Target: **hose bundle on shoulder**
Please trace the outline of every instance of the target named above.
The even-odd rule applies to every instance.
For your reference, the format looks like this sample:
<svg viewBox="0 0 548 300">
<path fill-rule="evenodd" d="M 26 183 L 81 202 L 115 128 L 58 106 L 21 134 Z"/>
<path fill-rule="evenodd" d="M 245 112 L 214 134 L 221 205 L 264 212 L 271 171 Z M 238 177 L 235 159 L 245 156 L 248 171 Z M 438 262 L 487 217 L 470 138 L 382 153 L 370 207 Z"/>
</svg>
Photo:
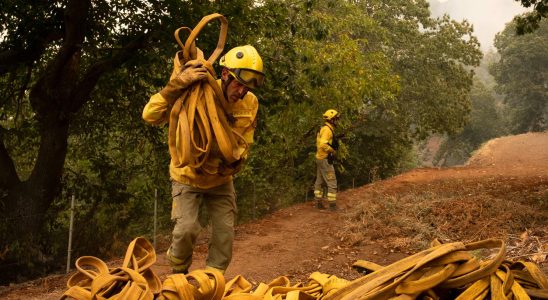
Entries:
<svg viewBox="0 0 548 300">
<path fill-rule="evenodd" d="M 217 76 L 212 64 L 218 59 L 223 50 L 227 35 L 228 25 L 226 18 L 219 14 L 211 14 L 203 18 L 193 30 L 187 27 L 181 27 L 175 31 L 175 38 L 183 50 L 177 52 L 174 59 L 174 68 L 171 78 L 176 77 L 185 63 L 191 60 L 199 60 L 208 71 L 207 79 L 196 82 L 186 88 L 182 95 L 174 104 L 170 112 L 168 138 L 169 149 L 173 165 L 179 168 L 187 166 L 204 171 L 209 174 L 215 174 L 217 170 L 204 165 L 212 151 L 218 151 L 225 166 L 229 166 L 240 159 L 246 153 L 240 153 L 239 144 L 247 150 L 247 145 L 243 137 L 232 129 L 227 118 L 231 111 L 230 107 L 221 89 L 216 81 Z M 218 43 L 216 48 L 206 60 L 202 51 L 196 47 L 195 41 L 198 35 L 205 26 L 213 20 L 219 20 L 221 25 Z M 179 35 L 182 30 L 190 32 L 185 44 L 181 42 Z"/>
</svg>

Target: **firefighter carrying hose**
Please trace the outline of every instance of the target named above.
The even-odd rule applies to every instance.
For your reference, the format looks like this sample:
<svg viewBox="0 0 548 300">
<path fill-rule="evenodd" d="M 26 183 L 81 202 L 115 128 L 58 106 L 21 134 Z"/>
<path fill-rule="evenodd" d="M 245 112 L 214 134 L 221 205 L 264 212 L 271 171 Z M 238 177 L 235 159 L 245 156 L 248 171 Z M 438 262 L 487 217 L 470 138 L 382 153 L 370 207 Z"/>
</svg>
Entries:
<svg viewBox="0 0 548 300">
<path fill-rule="evenodd" d="M 333 211 L 337 209 L 336 201 L 337 187 L 337 182 L 333 163 L 337 149 L 334 133 L 334 129 L 340 116 L 338 112 L 333 109 L 329 109 L 322 115 L 325 123 L 321 128 L 316 137 L 316 145 L 317 149 L 316 156 L 317 172 L 314 190 L 316 205 L 317 209 L 324 209 L 323 201 L 323 186 L 327 185 L 327 201 L 329 205 L 329 209 Z"/>
<path fill-rule="evenodd" d="M 174 273 L 187 273 L 192 261 L 193 248 L 201 228 L 199 220 L 199 210 L 202 205 L 206 208 L 212 225 L 212 231 L 206 263 L 207 268 L 214 268 L 224 273 L 232 258 L 235 216 L 237 211 L 235 190 L 233 184 L 233 177 L 223 172 L 224 168 L 222 158 L 218 146 L 214 145 L 204 165 L 207 166 L 207 172 L 187 166 L 180 168 L 175 167 L 172 159 L 169 170 L 172 183 L 172 207 L 171 218 L 175 223 L 172 235 L 172 242 L 166 256 L 172 267 Z M 230 127 L 245 139 L 246 147 L 252 143 L 257 120 L 256 119 L 259 104 L 256 96 L 250 91 L 262 85 L 264 81 L 263 64 L 261 57 L 253 46 L 246 45 L 233 48 L 220 59 L 219 64 L 222 68 L 221 77 L 217 82 L 221 88 L 231 110 L 230 119 Z M 182 66 L 180 73 L 169 81 L 160 92 L 152 96 L 143 111 L 143 119 L 154 126 L 168 122 L 171 106 L 193 82 L 206 79 L 207 71 L 199 60 L 191 60 Z M 244 145 L 239 145 L 240 154 L 244 152 Z M 235 163 L 241 164 L 245 158 L 245 156 Z"/>
</svg>

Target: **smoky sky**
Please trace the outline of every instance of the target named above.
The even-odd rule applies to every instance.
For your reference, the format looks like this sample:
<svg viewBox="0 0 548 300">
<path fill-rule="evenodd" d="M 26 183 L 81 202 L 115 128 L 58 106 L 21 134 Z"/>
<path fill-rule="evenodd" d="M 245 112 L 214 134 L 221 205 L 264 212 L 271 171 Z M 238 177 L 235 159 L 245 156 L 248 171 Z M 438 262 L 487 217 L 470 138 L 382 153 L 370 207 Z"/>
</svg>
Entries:
<svg viewBox="0 0 548 300">
<path fill-rule="evenodd" d="M 474 34 L 480 41 L 482 51 L 486 51 L 493 48 L 493 40 L 496 34 L 504 29 L 506 23 L 510 22 L 514 16 L 530 10 L 522 7 L 520 3 L 513 0 L 429 0 L 433 17 L 438 17 L 448 13 L 452 19 L 459 21 L 466 19 L 473 24 Z"/>
</svg>

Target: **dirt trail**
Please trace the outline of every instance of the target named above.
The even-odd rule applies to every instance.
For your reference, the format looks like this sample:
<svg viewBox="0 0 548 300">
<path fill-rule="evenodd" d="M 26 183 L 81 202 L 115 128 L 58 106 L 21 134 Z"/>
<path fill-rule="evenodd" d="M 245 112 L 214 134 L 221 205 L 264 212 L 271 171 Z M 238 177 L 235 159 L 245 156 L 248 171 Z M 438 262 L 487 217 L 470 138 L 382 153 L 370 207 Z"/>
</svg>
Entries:
<svg viewBox="0 0 548 300">
<path fill-rule="evenodd" d="M 254 284 L 261 282 L 267 282 L 281 275 L 288 275 L 293 282 L 305 282 L 308 276 L 315 271 L 332 274 L 347 279 L 354 279 L 361 276 L 351 268 L 351 264 L 358 259 L 370 260 L 379 264 L 388 264 L 409 255 L 410 251 L 400 251 L 379 241 L 371 243 L 349 243 L 342 227 L 356 208 L 364 201 L 370 191 L 391 191 L 395 193 L 406 193 L 418 184 L 433 185 L 443 180 L 452 181 L 482 182 L 487 179 L 500 178 L 521 178 L 513 181 L 518 185 L 526 182 L 540 196 L 541 206 L 548 202 L 548 133 L 539 133 L 500 138 L 489 142 L 475 154 L 467 166 L 443 169 L 419 169 L 379 182 L 339 193 L 339 212 L 320 211 L 315 209 L 312 202 L 302 203 L 279 211 L 261 220 L 237 226 L 233 260 L 225 276 L 228 280 L 240 274 Z M 68 275 L 53 275 L 42 279 L 0 290 L 0 299 L 58 299 L 64 291 Z M 199 240 L 195 253 L 193 269 L 203 267 L 207 250 L 207 242 L 205 237 Z M 158 252 L 159 259 L 153 269 L 163 281 L 170 271 L 162 251 Z M 548 228 L 547 221 L 538 225 L 542 231 Z M 453 193 L 456 191 L 448 190 L 441 193 Z M 477 193 L 482 192 L 480 183 Z M 527 188 L 524 193 L 532 193 Z M 548 218 L 548 212 L 543 211 Z"/>
</svg>

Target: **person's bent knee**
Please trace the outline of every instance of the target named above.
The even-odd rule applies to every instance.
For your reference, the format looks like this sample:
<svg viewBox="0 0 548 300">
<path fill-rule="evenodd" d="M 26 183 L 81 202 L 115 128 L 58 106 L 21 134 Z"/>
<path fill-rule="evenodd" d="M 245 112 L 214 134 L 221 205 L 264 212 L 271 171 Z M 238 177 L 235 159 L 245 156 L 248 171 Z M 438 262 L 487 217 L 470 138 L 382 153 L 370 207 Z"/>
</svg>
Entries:
<svg viewBox="0 0 548 300">
<path fill-rule="evenodd" d="M 172 232 L 174 236 L 197 235 L 201 229 L 199 225 L 196 221 L 190 222 L 183 218 L 179 218 L 175 220 L 175 224 Z"/>
<path fill-rule="evenodd" d="M 192 253 L 195 241 L 200 231 L 200 227 L 195 223 L 191 223 L 183 221 L 185 220 L 178 219 L 174 228 L 172 232 L 172 236 L 171 253 L 174 257 L 185 260 L 192 255 Z"/>
</svg>

